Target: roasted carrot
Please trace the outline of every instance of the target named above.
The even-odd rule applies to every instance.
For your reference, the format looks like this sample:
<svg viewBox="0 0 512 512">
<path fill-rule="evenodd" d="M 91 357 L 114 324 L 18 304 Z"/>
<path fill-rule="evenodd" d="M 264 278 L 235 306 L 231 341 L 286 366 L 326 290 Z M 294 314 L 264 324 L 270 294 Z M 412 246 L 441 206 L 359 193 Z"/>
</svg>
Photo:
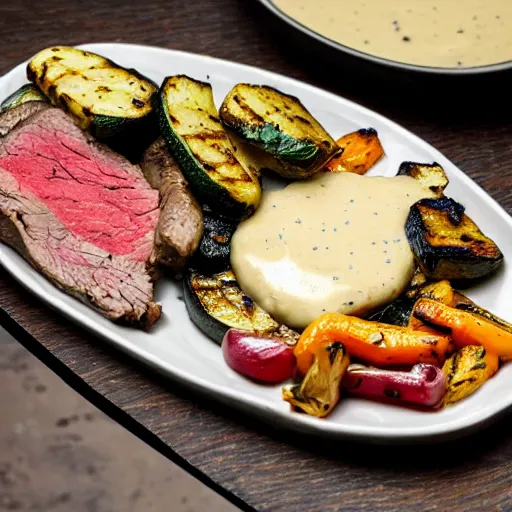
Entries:
<svg viewBox="0 0 512 512">
<path fill-rule="evenodd" d="M 499 367 L 499 357 L 485 350 L 484 346 L 479 346 L 470 345 L 462 348 L 450 357 L 444 364 L 442 369 L 447 379 L 447 390 L 443 400 L 445 405 L 459 401 L 471 395 L 496 373 Z"/>
<path fill-rule="evenodd" d="M 417 331 L 401 326 L 396 326 L 365 320 L 352 316 L 336 313 L 325 313 L 309 324 L 303 332 L 294 349 L 297 362 L 297 367 L 300 373 L 306 374 L 313 361 L 316 348 L 328 342 L 337 341 L 343 343 L 351 357 L 355 357 L 375 366 L 408 365 L 423 363 L 439 365 L 443 363 L 451 344 L 448 336 Z"/>
<path fill-rule="evenodd" d="M 469 345 L 482 345 L 489 353 L 494 353 L 506 360 L 512 358 L 512 333 L 504 329 L 497 324 L 478 315 L 448 306 L 434 300 L 422 298 L 415 303 L 412 314 L 421 321 L 450 330 L 452 340 L 458 348 Z"/>
<path fill-rule="evenodd" d="M 361 175 L 365 174 L 375 163 L 383 157 L 384 151 L 378 137 L 376 130 L 372 128 L 367 128 L 350 133 L 337 140 L 337 145 L 341 147 L 343 151 L 341 155 L 331 160 L 327 165 L 327 170 L 334 172 L 349 172 Z"/>
</svg>

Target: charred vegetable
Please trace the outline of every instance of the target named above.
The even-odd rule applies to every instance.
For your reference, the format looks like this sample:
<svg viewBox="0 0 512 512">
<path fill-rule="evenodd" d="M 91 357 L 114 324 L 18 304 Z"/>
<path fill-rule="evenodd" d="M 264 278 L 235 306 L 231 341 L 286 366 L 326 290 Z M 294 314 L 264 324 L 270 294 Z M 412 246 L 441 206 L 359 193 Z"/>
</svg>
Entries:
<svg viewBox="0 0 512 512">
<path fill-rule="evenodd" d="M 293 354 L 293 349 L 278 336 L 264 335 L 260 333 L 244 331 L 236 329 L 229 329 L 222 340 L 222 349 L 224 358 L 229 367 L 240 374 L 255 380 L 267 383 L 277 383 L 282 382 L 293 377 L 295 370 L 295 358 Z"/>
<path fill-rule="evenodd" d="M 0 105 L 0 113 L 4 112 L 8 110 L 24 103 L 36 101 L 37 102 L 46 102 L 47 100 L 46 96 L 35 86 L 32 84 L 25 84 L 13 93 L 6 98 Z"/>
<path fill-rule="evenodd" d="M 27 69 L 27 78 L 37 85 L 53 104 L 62 107 L 72 116 L 82 129 L 90 130 L 96 138 L 105 139 L 118 135 L 130 138 L 130 144 L 139 139 L 149 142 L 157 136 L 157 126 L 153 108 L 153 100 L 158 88 L 154 83 L 134 70 L 128 70 L 101 56 L 90 52 L 72 47 L 54 46 L 38 52 L 29 63 Z"/>
<path fill-rule="evenodd" d="M 385 370 L 356 364 L 348 367 L 342 382 L 342 388 L 350 395 L 378 401 L 391 402 L 395 404 L 413 404 L 425 407 L 433 407 L 441 403 L 446 390 L 446 379 L 444 373 L 437 366 L 422 364 L 416 364 L 409 372 Z"/>
<path fill-rule="evenodd" d="M 415 270 L 412 278 L 408 288 L 405 293 L 405 296 L 409 298 L 415 298 L 417 291 L 427 284 L 427 279 L 418 265 Z"/>
<path fill-rule="evenodd" d="M 362 175 L 369 171 L 384 155 L 384 151 L 380 142 L 377 131 L 372 128 L 366 128 L 348 134 L 337 140 L 338 146 L 342 148 L 343 152 L 327 164 L 327 170 L 334 172 L 351 172 L 357 174 Z"/>
<path fill-rule="evenodd" d="M 417 363 L 442 364 L 447 353 L 451 348 L 450 339 L 440 334 L 432 334 L 413 330 L 406 327 L 388 325 L 338 313 L 325 313 L 309 324 L 300 337 L 294 350 L 299 372 L 303 374 L 307 372 L 313 361 L 316 348 L 328 342 L 338 340 L 343 343 L 351 356 L 376 366 L 407 365 L 413 365 Z"/>
<path fill-rule="evenodd" d="M 334 140 L 296 97 L 288 95 L 271 87 L 239 83 L 228 93 L 219 110 L 221 120 L 224 126 L 245 142 L 260 149 L 276 158 L 279 164 L 273 170 L 286 177 L 298 179 L 304 179 L 313 175 L 340 151 Z"/>
<path fill-rule="evenodd" d="M 205 212 L 203 217 L 204 221 L 204 231 L 198 248 L 193 257 L 192 266 L 210 273 L 227 271 L 230 267 L 230 245 L 231 239 L 237 227 L 236 223 L 220 217 L 213 216 L 211 213 Z"/>
<path fill-rule="evenodd" d="M 406 175 L 412 177 L 421 183 L 424 187 L 429 189 L 440 197 L 449 183 L 448 179 L 443 168 L 436 162 L 432 164 L 420 163 L 405 161 L 399 167 L 398 175 Z"/>
<path fill-rule="evenodd" d="M 314 355 L 314 361 L 300 384 L 284 387 L 282 391 L 283 399 L 291 404 L 294 410 L 318 417 L 325 417 L 329 415 L 339 401 L 340 395 L 340 385 L 346 370 L 350 362 L 349 356 L 343 344 L 338 341 L 332 341 L 317 346 Z"/>
<path fill-rule="evenodd" d="M 445 363 L 442 370 L 446 376 L 448 388 L 444 400 L 445 404 L 453 403 L 461 400 L 472 394 L 497 372 L 499 365 L 499 357 L 486 351 L 484 347 L 480 346 L 467 346 L 462 348 L 449 358 Z"/>
<path fill-rule="evenodd" d="M 438 199 L 423 199 L 415 203 L 411 208 L 406 223 L 406 232 L 408 240 L 422 271 L 430 280 L 455 279 L 472 279 L 482 277 L 496 270 L 503 261 L 503 255 L 500 250 L 492 240 L 484 235 L 477 226 L 464 212 L 464 207 L 452 199 L 443 197 Z"/>
<path fill-rule="evenodd" d="M 189 316 L 194 323 L 208 336 L 220 345 L 224 336 L 229 328 L 233 328 L 261 333 L 273 333 L 278 330 L 279 324 L 242 292 L 232 271 L 228 271 L 210 276 L 202 275 L 194 271 L 190 271 L 184 281 L 184 298 Z"/>
<path fill-rule="evenodd" d="M 200 203 L 207 206 L 214 212 L 233 219 L 240 219 L 251 215 L 259 205 L 261 194 L 261 187 L 257 177 L 251 172 L 242 166 L 235 156 L 233 147 L 219 120 L 213 97 L 211 85 L 182 75 L 178 75 L 165 78 L 160 90 L 160 128 L 171 152 L 178 162 L 195 196 Z"/>
<path fill-rule="evenodd" d="M 402 326 L 406 326 L 408 325 L 415 302 L 415 300 L 403 296 L 384 306 L 367 317 L 367 320 L 391 325 Z"/>
<path fill-rule="evenodd" d="M 469 345 L 483 346 L 488 352 L 496 354 L 506 360 L 512 359 L 512 332 L 503 328 L 500 324 L 469 312 L 463 311 L 443 304 L 435 300 L 422 298 L 417 301 L 413 310 L 413 315 L 420 320 L 440 329 L 448 330 L 455 345 L 460 348 Z"/>
<path fill-rule="evenodd" d="M 508 332 L 512 334 L 512 324 L 498 317 L 492 313 L 480 307 L 465 297 L 456 292 L 455 297 L 455 301 L 452 306 L 460 310 L 469 312 L 486 320 L 498 326 Z"/>
</svg>

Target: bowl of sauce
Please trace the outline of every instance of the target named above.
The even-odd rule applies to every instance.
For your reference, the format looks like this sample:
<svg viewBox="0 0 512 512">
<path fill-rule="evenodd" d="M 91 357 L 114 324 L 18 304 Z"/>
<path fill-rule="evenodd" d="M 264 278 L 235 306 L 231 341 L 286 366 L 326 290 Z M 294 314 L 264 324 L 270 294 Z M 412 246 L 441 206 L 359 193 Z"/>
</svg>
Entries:
<svg viewBox="0 0 512 512">
<path fill-rule="evenodd" d="M 457 75 L 479 74 L 512 69 L 512 1 L 494 0 L 259 0 L 273 13 L 300 32 L 330 48 L 354 57 L 389 67 L 432 74 Z"/>
</svg>

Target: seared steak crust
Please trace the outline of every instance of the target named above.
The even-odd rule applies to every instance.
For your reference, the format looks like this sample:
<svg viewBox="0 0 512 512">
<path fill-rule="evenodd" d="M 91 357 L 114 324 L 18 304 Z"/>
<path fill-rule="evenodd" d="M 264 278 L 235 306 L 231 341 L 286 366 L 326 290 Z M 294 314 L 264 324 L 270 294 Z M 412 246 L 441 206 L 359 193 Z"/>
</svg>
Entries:
<svg viewBox="0 0 512 512">
<path fill-rule="evenodd" d="M 178 165 L 169 152 L 163 139 L 159 138 L 146 150 L 141 165 L 143 172 L 151 186 L 160 191 L 160 206 L 161 212 L 155 235 L 155 257 L 158 262 L 167 265 L 176 270 L 182 269 L 197 248 L 203 233 L 203 216 L 200 206 L 189 189 L 188 184 Z"/>
</svg>

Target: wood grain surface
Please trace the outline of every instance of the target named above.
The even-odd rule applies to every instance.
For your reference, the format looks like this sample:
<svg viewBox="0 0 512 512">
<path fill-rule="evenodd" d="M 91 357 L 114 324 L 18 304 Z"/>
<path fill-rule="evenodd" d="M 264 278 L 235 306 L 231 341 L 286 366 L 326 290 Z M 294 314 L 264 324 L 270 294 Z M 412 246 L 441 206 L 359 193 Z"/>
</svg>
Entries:
<svg viewBox="0 0 512 512">
<path fill-rule="evenodd" d="M 0 275 L 0 323 L 66 381 L 127 428 L 245 510 L 274 511 L 415 511 L 432 510 L 453 511 L 512 510 L 512 437 L 509 415 L 474 436 L 441 445 L 400 448 L 359 445 L 355 443 L 321 443 L 274 429 L 185 390 L 149 371 L 53 312 L 2 271 Z M 329 68 L 303 56 L 268 18 L 266 11 L 253 0 L 197 0 L 193 2 L 150 0 L 135 3 L 118 0 L 67 1 L 49 0 L 41 2 L 6 0 L 0 3 L 0 32 L 2 39 L 0 74 L 5 72 L 40 49 L 49 45 L 107 41 L 149 44 L 201 53 L 254 65 L 306 81 L 345 96 L 390 117 L 433 144 L 512 213 L 512 133 L 510 97 L 491 84 L 486 87 L 458 83 L 455 94 L 445 94 L 442 83 L 425 88 L 419 95 L 373 81 L 371 77 L 361 79 L 339 65 Z"/>
</svg>

